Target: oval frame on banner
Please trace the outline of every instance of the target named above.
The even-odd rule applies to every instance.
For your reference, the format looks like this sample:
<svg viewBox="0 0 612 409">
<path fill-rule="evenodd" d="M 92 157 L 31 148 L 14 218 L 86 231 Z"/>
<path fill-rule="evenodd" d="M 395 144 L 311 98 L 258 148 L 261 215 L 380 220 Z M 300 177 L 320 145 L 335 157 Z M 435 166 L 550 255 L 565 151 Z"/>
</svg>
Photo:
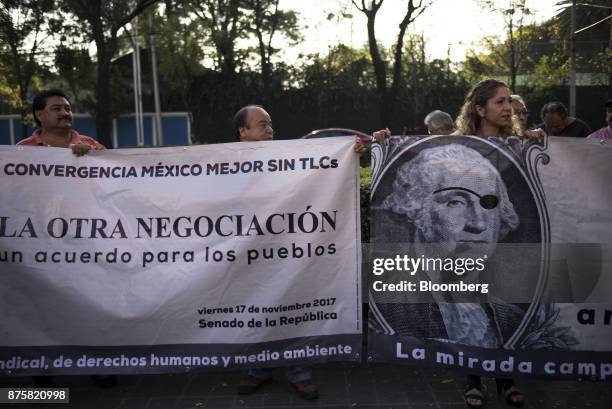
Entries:
<svg viewBox="0 0 612 409">
<path fill-rule="evenodd" d="M 513 348 L 523 334 L 541 302 L 548 279 L 550 258 L 550 224 L 542 187 L 537 171 L 537 167 L 548 163 L 549 159 L 545 152 L 548 140 L 538 141 L 509 137 L 445 136 L 428 136 L 392 137 L 384 144 L 375 144 L 372 148 L 372 177 L 371 204 L 373 208 L 391 191 L 391 183 L 380 183 L 388 177 L 394 178 L 398 167 L 414 158 L 420 152 L 431 147 L 454 144 L 461 144 L 477 151 L 494 166 L 498 169 L 502 180 L 506 185 L 510 200 L 517 209 L 517 213 L 521 222 L 517 230 L 508 234 L 505 240 L 498 243 L 533 243 L 539 254 L 538 278 L 532 285 L 533 291 L 530 304 L 526 306 L 523 318 L 511 337 L 504 340 L 503 348 Z M 370 293 L 370 307 L 374 316 L 384 333 L 391 335 L 396 333 L 379 310 Z"/>
</svg>

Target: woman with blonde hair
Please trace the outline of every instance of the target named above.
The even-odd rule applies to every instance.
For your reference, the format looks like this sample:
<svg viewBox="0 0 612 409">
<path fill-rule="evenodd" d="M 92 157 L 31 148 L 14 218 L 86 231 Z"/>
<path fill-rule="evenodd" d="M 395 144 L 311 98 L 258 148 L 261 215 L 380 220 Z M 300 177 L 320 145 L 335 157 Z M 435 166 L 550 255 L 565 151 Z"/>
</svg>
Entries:
<svg viewBox="0 0 612 409">
<path fill-rule="evenodd" d="M 538 137 L 542 135 L 536 131 L 523 131 L 516 115 L 513 114 L 511 95 L 510 89 L 506 83 L 495 79 L 486 79 L 478 83 L 469 90 L 456 122 L 457 130 L 451 135 L 495 136 L 500 137 L 515 136 Z M 503 379 L 497 378 L 496 382 L 499 393 L 509 405 L 518 407 L 524 405 L 524 396 L 514 383 L 513 379 L 507 378 Z M 482 407 L 484 399 L 482 391 L 482 384 L 480 376 L 474 375 L 468 375 L 464 398 L 468 407 L 477 409 Z M 389 129 L 384 129 L 373 134 L 374 138 L 380 142 L 391 135 Z M 479 328 L 480 322 L 471 320 L 470 323 Z M 457 323 L 465 326 L 466 321 Z M 495 340 L 489 339 L 491 344 Z M 482 345 L 475 342 L 478 346 Z"/>
<path fill-rule="evenodd" d="M 459 115 L 456 121 L 457 127 L 456 135 L 495 136 L 505 137 L 514 135 L 522 136 L 526 133 L 528 137 L 532 136 L 530 131 L 524 131 L 516 115 L 513 115 L 511 92 L 507 84 L 495 79 L 486 79 L 473 86 L 467 94 Z M 468 375 L 464 398 L 468 408 L 481 408 L 483 404 L 482 384 L 480 376 L 474 375 Z M 497 378 L 496 382 L 498 391 L 510 406 L 522 406 L 524 402 L 524 397 L 511 378 L 505 379 Z"/>
<path fill-rule="evenodd" d="M 499 136 L 503 137 L 510 136 L 516 136 L 530 138 L 538 138 L 546 136 L 545 132 L 540 129 L 526 130 L 526 115 L 523 122 L 519 116 L 522 112 L 515 111 L 519 100 L 525 106 L 520 97 L 512 94 L 506 82 L 494 79 L 487 79 L 481 81 L 471 88 L 466 97 L 460 113 L 456 121 L 457 131 L 452 135 Z"/>
</svg>

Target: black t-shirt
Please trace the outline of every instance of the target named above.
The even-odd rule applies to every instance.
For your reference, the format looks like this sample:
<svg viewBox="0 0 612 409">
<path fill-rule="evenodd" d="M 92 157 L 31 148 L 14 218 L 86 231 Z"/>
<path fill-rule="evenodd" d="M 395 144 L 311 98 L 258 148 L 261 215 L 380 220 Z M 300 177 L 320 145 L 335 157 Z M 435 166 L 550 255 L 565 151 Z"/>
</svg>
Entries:
<svg viewBox="0 0 612 409">
<path fill-rule="evenodd" d="M 590 127 L 583 121 L 575 117 L 575 120 L 556 135 L 553 135 L 550 131 L 545 125 L 545 122 L 537 126 L 545 131 L 547 135 L 555 136 L 576 137 L 586 138 L 591 132 Z"/>
</svg>

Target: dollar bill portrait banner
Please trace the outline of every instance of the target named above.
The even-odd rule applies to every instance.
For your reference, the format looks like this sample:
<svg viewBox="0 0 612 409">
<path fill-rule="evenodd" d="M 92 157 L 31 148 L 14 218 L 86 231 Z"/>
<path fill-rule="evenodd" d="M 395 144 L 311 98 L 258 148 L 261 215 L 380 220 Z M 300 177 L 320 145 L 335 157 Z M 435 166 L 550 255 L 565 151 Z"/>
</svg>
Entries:
<svg viewBox="0 0 612 409">
<path fill-rule="evenodd" d="M 354 153 L 352 137 L 314 140 L 237 143 L 203 146 L 92 152 L 78 159 L 66 149 L 0 147 L 0 312 L 0 375 L 138 373 L 180 372 L 193 369 L 279 366 L 361 358 L 361 255 L 358 183 L 358 156 Z"/>
<path fill-rule="evenodd" d="M 373 148 L 372 216 L 368 289 L 370 303 L 368 351 L 369 360 L 440 367 L 487 376 L 612 380 L 612 235 L 612 146 L 594 141 L 552 137 L 541 140 L 462 136 L 396 137 Z"/>
</svg>

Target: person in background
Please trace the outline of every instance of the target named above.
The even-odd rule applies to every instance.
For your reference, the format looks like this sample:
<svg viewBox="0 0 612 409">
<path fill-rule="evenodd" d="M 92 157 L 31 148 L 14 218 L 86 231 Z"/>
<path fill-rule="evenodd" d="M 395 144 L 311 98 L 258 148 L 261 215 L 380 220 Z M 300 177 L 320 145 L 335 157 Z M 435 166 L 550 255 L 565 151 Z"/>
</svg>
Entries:
<svg viewBox="0 0 612 409">
<path fill-rule="evenodd" d="M 439 110 L 434 110 L 427 115 L 424 120 L 424 123 L 426 126 L 430 135 L 449 135 L 455 131 L 453 120 L 451 116 L 447 113 Z"/>
<path fill-rule="evenodd" d="M 513 94 L 511 97 L 511 101 L 512 109 L 518 120 L 522 130 L 524 131 L 527 129 L 529 112 L 523 99 L 520 95 Z"/>
<path fill-rule="evenodd" d="M 529 112 L 527 109 L 526 104 L 521 96 L 514 93 L 511 97 L 511 101 L 512 109 L 514 114 L 517 118 L 522 131 L 521 135 L 530 138 L 534 138 L 543 137 L 547 134 L 540 128 L 532 130 L 527 130 L 528 124 L 528 120 Z"/>
<path fill-rule="evenodd" d="M 605 103 L 606 113 L 605 117 L 607 126 L 601 128 L 590 134 L 587 138 L 592 139 L 598 139 L 603 140 L 608 139 L 612 139 L 612 97 Z"/>
<path fill-rule="evenodd" d="M 272 120 L 270 116 L 263 107 L 256 105 L 247 105 L 236 112 L 233 119 L 233 127 L 237 136 L 241 142 L 255 142 L 272 140 L 274 135 Z M 313 381 L 312 373 L 309 369 L 302 367 L 288 367 L 286 371 L 287 378 L 293 386 L 300 397 L 306 400 L 318 399 L 318 385 Z M 241 379 L 237 389 L 238 394 L 244 395 L 253 394 L 263 385 L 268 382 L 272 381 L 274 368 L 251 368 L 247 372 Z M 365 151 L 365 147 L 358 137 L 355 146 L 355 150 L 359 155 Z"/>
<path fill-rule="evenodd" d="M 575 117 L 569 116 L 567 109 L 563 103 L 555 101 L 556 102 L 549 102 L 542 107 L 541 114 L 542 122 L 538 127 L 543 129 L 546 134 L 553 136 L 580 137 L 581 138 L 587 137 L 591 132 L 589 126 L 583 121 Z"/>
</svg>

